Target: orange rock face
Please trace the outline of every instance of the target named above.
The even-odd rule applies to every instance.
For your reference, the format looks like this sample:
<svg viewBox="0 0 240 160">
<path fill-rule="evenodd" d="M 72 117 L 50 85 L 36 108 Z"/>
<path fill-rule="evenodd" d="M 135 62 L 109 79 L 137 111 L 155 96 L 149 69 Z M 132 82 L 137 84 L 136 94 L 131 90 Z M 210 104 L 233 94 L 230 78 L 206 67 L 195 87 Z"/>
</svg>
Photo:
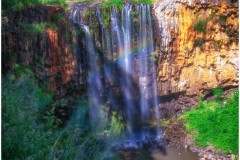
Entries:
<svg viewBox="0 0 240 160">
<path fill-rule="evenodd" d="M 46 31 L 48 39 L 48 54 L 46 58 L 50 61 L 50 66 L 47 71 L 47 73 L 50 77 L 50 81 L 52 89 L 52 90 L 56 90 L 57 87 L 66 84 L 71 80 L 75 70 L 76 66 L 72 64 L 72 61 L 76 59 L 74 54 L 70 52 L 68 52 L 68 49 L 64 43 L 66 43 L 63 39 L 61 35 L 61 33 L 51 30 L 53 29 L 48 28 Z"/>
<path fill-rule="evenodd" d="M 224 2 L 214 5 L 210 4 L 196 3 L 192 2 L 192 4 L 179 2 L 173 0 L 168 2 L 164 1 L 156 2 L 154 6 L 154 17 L 159 30 L 158 34 L 163 40 L 158 40 L 157 49 L 159 50 L 158 77 L 158 90 L 160 95 L 166 95 L 170 93 L 185 92 L 190 95 L 199 94 L 204 90 L 216 87 L 238 86 L 238 10 L 237 5 L 229 4 Z M 165 8 L 164 5 L 168 5 Z"/>
</svg>

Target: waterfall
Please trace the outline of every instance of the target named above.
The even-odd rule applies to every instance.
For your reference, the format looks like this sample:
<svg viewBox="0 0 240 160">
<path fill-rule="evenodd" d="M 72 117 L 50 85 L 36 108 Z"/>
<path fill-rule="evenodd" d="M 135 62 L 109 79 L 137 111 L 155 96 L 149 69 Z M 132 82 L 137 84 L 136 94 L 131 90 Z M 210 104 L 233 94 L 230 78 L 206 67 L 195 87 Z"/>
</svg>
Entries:
<svg viewBox="0 0 240 160">
<path fill-rule="evenodd" d="M 130 59 L 131 47 L 131 37 L 132 31 L 131 33 L 132 20 L 132 16 L 131 14 L 132 10 L 132 6 L 131 4 L 127 4 L 123 6 L 122 13 L 122 24 L 123 36 L 123 40 L 124 48 L 123 46 L 124 54 L 124 67 L 123 65 L 124 70 L 128 73 L 131 73 L 131 63 Z"/>
<path fill-rule="evenodd" d="M 101 34 L 99 37 L 104 58 L 102 62 L 96 47 L 95 42 L 91 36 L 89 26 L 85 25 L 81 17 L 81 7 L 74 7 L 70 16 L 74 24 L 78 24 L 83 30 L 85 34 L 85 40 L 88 59 L 88 75 L 87 79 L 88 87 L 88 96 L 91 102 L 90 111 L 90 115 L 93 123 L 97 123 L 98 117 L 102 115 L 100 112 L 102 105 L 106 104 L 106 102 L 110 103 L 111 108 L 122 111 L 128 125 L 128 131 L 126 135 L 131 141 L 137 144 L 139 140 L 143 141 L 151 136 L 155 138 L 161 138 L 161 130 L 158 124 L 153 133 L 149 126 L 150 121 L 154 119 L 159 120 L 159 111 L 158 107 L 159 103 L 157 96 L 156 65 L 151 59 L 154 53 L 153 29 L 152 24 L 151 9 L 149 5 L 143 4 L 139 4 L 136 8 L 131 4 L 127 3 L 122 6 L 121 17 L 118 10 L 114 5 L 110 8 L 110 27 L 105 26 L 104 22 L 104 18 L 99 7 L 96 10 L 96 17 L 99 24 Z M 103 92 L 108 92 L 110 87 L 114 92 L 107 93 L 103 99 L 102 95 Z M 120 96 L 116 93 L 116 90 L 120 91 Z M 102 67 L 103 73 L 99 71 Z M 134 18 L 138 20 L 134 23 Z M 105 82 L 110 81 L 110 84 Z"/>
<path fill-rule="evenodd" d="M 102 100 L 101 94 L 104 88 L 103 87 L 103 83 L 101 79 L 101 74 L 99 71 L 100 65 L 99 67 L 100 60 L 99 56 L 96 52 L 93 41 L 90 34 L 89 27 L 84 25 L 82 25 L 82 29 L 83 28 L 85 32 L 86 44 L 86 48 L 88 52 L 88 58 L 89 56 L 88 63 L 88 67 L 89 69 L 87 82 L 88 84 L 88 97 L 92 98 L 91 99 L 90 105 L 90 113 L 92 122 L 94 125 L 94 127 L 96 122 L 97 122 L 100 115 L 100 108 L 103 103 L 103 98 Z"/>
</svg>

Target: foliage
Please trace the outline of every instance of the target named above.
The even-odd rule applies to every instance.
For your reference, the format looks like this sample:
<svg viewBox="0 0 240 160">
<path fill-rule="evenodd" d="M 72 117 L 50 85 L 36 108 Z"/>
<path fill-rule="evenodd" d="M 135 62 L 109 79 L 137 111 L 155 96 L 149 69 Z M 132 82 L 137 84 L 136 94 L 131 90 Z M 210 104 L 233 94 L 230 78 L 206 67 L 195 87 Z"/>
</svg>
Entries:
<svg viewBox="0 0 240 160">
<path fill-rule="evenodd" d="M 134 0 L 135 3 L 140 3 L 151 4 L 155 1 L 153 0 Z"/>
<path fill-rule="evenodd" d="M 224 25 L 226 23 L 228 16 L 222 15 L 220 15 L 218 21 L 220 25 Z"/>
<path fill-rule="evenodd" d="M 217 148 L 221 149 L 225 153 L 234 153 L 234 154 L 238 153 L 238 107 L 239 103 L 238 100 L 239 94 L 237 90 L 226 99 L 221 101 L 217 100 L 209 102 L 199 101 L 199 108 L 188 111 L 183 114 L 180 118 L 185 120 L 185 125 L 188 131 L 192 133 L 194 138 L 197 145 L 204 147 L 210 144 L 214 145 Z M 215 90 L 215 95 L 221 95 L 222 91 L 219 89 Z"/>
<path fill-rule="evenodd" d="M 197 24 L 196 22 L 194 26 L 194 31 L 201 32 L 206 32 L 206 28 L 208 21 L 208 19 L 200 19 L 202 20 L 198 20 Z"/>
<path fill-rule="evenodd" d="M 167 120 L 163 119 L 165 120 L 161 120 L 161 125 L 164 126 L 168 126 L 170 124 L 170 120 Z"/>
<path fill-rule="evenodd" d="M 70 159 L 90 159 L 97 160 L 101 157 L 104 157 L 104 152 L 110 141 L 108 139 L 104 140 L 91 128 L 88 115 L 88 103 L 85 97 L 81 98 L 74 104 L 76 109 L 73 116 L 66 124 L 65 128 L 59 128 L 57 124 L 59 120 L 54 114 L 54 107 L 58 106 L 59 104 L 67 106 L 70 104 L 65 99 L 61 99 L 54 103 L 52 103 L 52 94 L 43 89 L 44 87 L 37 83 L 37 82 L 34 78 L 34 73 L 29 69 L 16 64 L 12 73 L 3 78 L 2 83 L 2 138 L 3 136 L 2 143 L 3 159 L 61 159 L 65 160 Z M 112 136 L 117 136 L 121 133 L 123 128 L 122 117 L 113 112 L 109 123 L 108 120 L 105 127 L 108 129 Z M 117 159 L 117 157 L 113 157 L 113 159 Z M 49 111 L 45 112 L 44 109 Z"/>
<path fill-rule="evenodd" d="M 3 10 L 18 11 L 19 11 L 24 8 L 30 6 L 32 6 L 38 4 L 47 4 L 56 5 L 60 5 L 65 7 L 66 5 L 66 4 L 65 0 L 3 0 L 2 2 L 2 6 Z"/>
<path fill-rule="evenodd" d="M 231 0 L 232 3 L 237 3 L 239 1 L 237 0 Z"/>
<path fill-rule="evenodd" d="M 214 88 L 213 90 L 213 94 L 217 100 L 221 98 L 223 94 L 223 89 L 221 88 Z"/>
<path fill-rule="evenodd" d="M 41 100 L 41 95 L 46 95 L 47 97 L 51 97 L 49 93 L 47 93 L 41 89 L 40 91 L 39 87 L 34 80 L 33 75 L 29 73 L 29 69 L 25 69 L 19 65 L 15 65 L 15 73 L 3 78 L 2 85 L 2 130 L 3 128 L 2 137 L 3 135 L 2 143 L 3 159 L 41 159 L 41 157 L 45 157 L 54 141 L 55 135 L 52 135 L 50 130 L 44 131 L 43 125 L 38 125 L 39 112 L 40 108 L 44 106 L 38 105 Z M 52 98 L 49 98 L 47 103 L 44 99 L 45 104 L 50 102 Z"/>
<path fill-rule="evenodd" d="M 107 135 L 109 139 L 114 138 L 121 137 L 121 136 L 124 131 L 125 127 L 122 116 L 118 115 L 117 112 L 113 111 L 110 114 L 110 119 L 108 118 L 109 116 L 105 106 L 102 106 L 101 108 L 100 124 L 98 124 L 99 126 L 99 131 L 101 135 Z"/>
<path fill-rule="evenodd" d="M 194 42 L 193 47 L 200 47 L 204 44 L 204 40 L 202 39 L 196 39 Z"/>
<path fill-rule="evenodd" d="M 33 35 L 42 34 L 45 32 L 45 28 L 47 23 L 46 22 L 43 22 L 39 23 L 32 24 L 26 23 L 18 23 L 19 27 L 24 30 L 25 30 L 31 34 Z"/>
<path fill-rule="evenodd" d="M 32 35 L 36 35 L 40 34 L 40 35 L 44 33 L 46 28 L 50 28 L 55 31 L 57 31 L 57 27 L 54 23 L 44 22 L 30 24 L 28 23 L 24 23 L 20 22 L 19 24 L 18 22 L 18 26 L 22 29 L 28 32 Z"/>
<path fill-rule="evenodd" d="M 118 8 L 122 8 L 123 3 L 122 0 L 108 0 L 103 2 L 103 6 L 108 8 L 112 6 L 113 5 Z"/>
<path fill-rule="evenodd" d="M 150 54 L 150 60 L 153 62 L 157 62 L 157 57 L 156 59 L 157 53 L 157 51 L 153 52 Z"/>
</svg>

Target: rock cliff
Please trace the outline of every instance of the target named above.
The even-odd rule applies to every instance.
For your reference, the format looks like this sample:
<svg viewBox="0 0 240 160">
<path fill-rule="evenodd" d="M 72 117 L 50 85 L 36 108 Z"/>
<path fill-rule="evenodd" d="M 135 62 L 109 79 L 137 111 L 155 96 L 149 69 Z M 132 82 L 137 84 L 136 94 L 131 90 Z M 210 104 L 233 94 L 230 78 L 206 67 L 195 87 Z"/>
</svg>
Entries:
<svg viewBox="0 0 240 160">
<path fill-rule="evenodd" d="M 230 2 L 220 1 L 202 1 L 164 0 L 153 3 L 153 14 L 155 21 L 155 33 L 156 48 L 158 55 L 158 91 L 161 96 L 175 93 L 184 92 L 188 95 L 195 95 L 204 94 L 204 91 L 217 87 L 238 87 L 238 5 Z"/>
<path fill-rule="evenodd" d="M 67 91 L 73 88 L 83 88 L 84 83 L 81 74 L 78 70 L 79 59 L 76 50 L 76 34 L 70 27 L 68 14 L 62 7 L 43 5 L 37 5 L 37 6 L 24 9 L 16 13 L 10 13 L 3 16 L 2 33 L 2 53 L 3 61 L 2 65 L 3 69 L 2 71 L 4 75 L 10 70 L 14 68 L 14 64 L 19 64 L 32 69 L 39 80 L 50 83 L 49 88 L 50 90 L 54 91 L 57 97 L 65 95 Z"/>
<path fill-rule="evenodd" d="M 152 5 L 152 15 L 154 20 L 155 40 L 155 51 L 157 62 L 157 70 L 158 92 L 159 96 L 164 96 L 183 92 L 190 96 L 194 95 L 205 94 L 205 90 L 210 90 L 215 87 L 230 88 L 238 86 L 238 8 L 237 4 L 220 0 L 211 1 L 203 0 L 159 0 Z M 13 63 L 19 63 L 32 68 L 38 77 L 42 80 L 49 80 L 51 88 L 54 91 L 60 96 L 66 94 L 68 90 L 79 88 L 84 88 L 86 84 L 86 68 L 83 67 L 87 60 L 84 56 L 85 51 L 76 46 L 83 48 L 85 44 L 83 35 L 70 27 L 69 20 L 69 15 L 62 7 L 37 5 L 36 7 L 23 10 L 16 14 L 3 15 L 2 36 L 3 42 L 2 49 L 3 61 L 2 65 L 3 69 L 3 73 L 7 73 L 9 69 L 13 68 Z M 101 29 L 95 17 L 95 8 L 87 6 L 89 10 L 86 15 L 90 17 L 88 23 L 94 24 L 90 32 L 95 31 L 94 38 L 96 42 L 96 46 L 100 46 Z M 37 23 L 45 23 L 44 33 L 32 33 L 30 25 L 34 25 Z M 53 22 L 57 29 L 50 24 Z M 97 48 L 102 52 L 101 46 Z"/>
</svg>

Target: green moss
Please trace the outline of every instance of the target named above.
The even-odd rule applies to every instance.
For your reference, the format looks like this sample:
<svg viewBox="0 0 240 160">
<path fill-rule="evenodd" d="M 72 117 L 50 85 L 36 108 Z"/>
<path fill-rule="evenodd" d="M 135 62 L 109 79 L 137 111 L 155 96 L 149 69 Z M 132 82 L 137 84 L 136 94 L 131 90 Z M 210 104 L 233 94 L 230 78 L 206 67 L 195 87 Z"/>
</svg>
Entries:
<svg viewBox="0 0 240 160">
<path fill-rule="evenodd" d="M 238 108 L 239 104 L 238 99 L 239 94 L 237 89 L 233 94 L 230 95 L 227 99 L 223 100 L 216 100 L 209 102 L 199 101 L 199 108 L 188 111 L 183 114 L 180 118 L 185 120 L 185 126 L 190 133 L 195 133 L 193 134 L 196 144 L 199 146 L 205 147 L 210 144 L 215 145 L 213 146 L 221 150 L 225 153 L 234 153 L 234 154 L 238 153 Z M 218 96 L 222 95 L 222 91 L 219 89 L 215 89 L 214 94 Z"/>
<path fill-rule="evenodd" d="M 217 13 L 213 12 L 205 19 L 199 18 L 199 13 L 197 16 L 198 18 L 196 19 L 198 19 L 196 23 L 194 25 L 194 31 L 198 32 L 202 32 L 206 33 L 206 30 L 208 22 L 212 20 L 216 14 Z"/>
<path fill-rule="evenodd" d="M 195 23 L 194 27 L 194 31 L 201 32 L 206 32 L 206 28 L 208 21 L 207 19 L 203 19 L 205 20 L 200 20 L 196 23 Z"/>
<path fill-rule="evenodd" d="M 153 51 L 150 55 L 150 60 L 153 62 L 157 62 L 157 56 L 156 58 L 157 53 L 156 50 L 154 53 Z"/>
<path fill-rule="evenodd" d="M 204 40 L 202 39 L 196 39 L 194 42 L 193 47 L 200 47 L 204 44 Z"/>
<path fill-rule="evenodd" d="M 110 18 L 111 20 L 110 13 L 110 9 L 106 7 L 102 7 L 101 10 L 101 12 L 103 16 L 103 21 L 105 26 L 108 27 L 110 26 Z"/>
<path fill-rule="evenodd" d="M 18 23 L 18 26 L 22 29 L 28 32 L 33 35 L 39 34 L 43 34 L 45 32 L 45 28 L 47 24 L 46 22 L 36 23 L 32 24 L 26 23 L 20 23 L 22 22 Z"/>
<path fill-rule="evenodd" d="M 213 89 L 213 94 L 218 101 L 222 96 L 223 94 L 223 89 L 221 88 L 217 88 L 219 87 Z"/>
<path fill-rule="evenodd" d="M 45 29 L 47 28 L 51 28 L 52 30 L 57 31 L 58 29 L 57 25 L 54 23 L 44 22 L 29 24 L 31 23 L 25 23 L 19 22 L 18 24 L 19 28 L 31 34 L 32 35 L 43 35 L 45 33 Z"/>
<path fill-rule="evenodd" d="M 51 20 L 52 23 L 60 24 L 65 23 L 66 19 L 65 21 L 65 15 L 64 14 L 54 13 L 53 15 L 52 13 Z"/>
</svg>

